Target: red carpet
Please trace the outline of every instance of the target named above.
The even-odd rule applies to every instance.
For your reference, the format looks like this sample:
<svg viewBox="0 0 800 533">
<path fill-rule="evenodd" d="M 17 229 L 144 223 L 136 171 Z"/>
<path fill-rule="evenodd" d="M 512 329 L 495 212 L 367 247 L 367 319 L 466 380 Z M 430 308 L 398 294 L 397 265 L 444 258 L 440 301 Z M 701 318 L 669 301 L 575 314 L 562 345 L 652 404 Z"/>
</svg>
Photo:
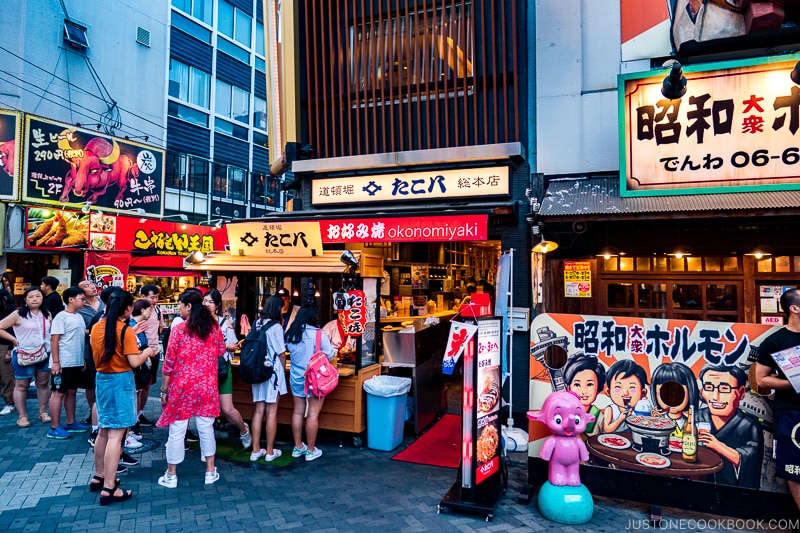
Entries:
<svg viewBox="0 0 800 533">
<path fill-rule="evenodd" d="M 408 447 L 392 457 L 392 460 L 450 468 L 457 468 L 460 462 L 461 430 L 462 419 L 459 415 L 445 414 L 442 418 Z"/>
</svg>

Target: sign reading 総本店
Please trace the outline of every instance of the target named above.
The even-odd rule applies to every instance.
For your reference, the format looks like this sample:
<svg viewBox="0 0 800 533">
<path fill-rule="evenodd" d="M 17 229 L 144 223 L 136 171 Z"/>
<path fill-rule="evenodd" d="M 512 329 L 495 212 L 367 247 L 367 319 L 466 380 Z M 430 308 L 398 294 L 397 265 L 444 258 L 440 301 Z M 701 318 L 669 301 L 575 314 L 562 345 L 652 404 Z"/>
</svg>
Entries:
<svg viewBox="0 0 800 533">
<path fill-rule="evenodd" d="M 322 254 L 322 244 L 320 230 L 320 225 L 318 221 L 306 221 L 302 222 L 248 222 L 227 224 L 228 240 L 231 254 L 243 256 L 259 256 L 264 257 L 271 256 L 302 257 L 317 256 Z"/>
<path fill-rule="evenodd" d="M 486 167 L 481 168 L 445 170 L 364 176 L 353 176 L 341 178 L 312 179 L 312 204 L 317 205 L 362 202 L 425 200 L 509 195 L 510 191 L 509 167 Z"/>
<path fill-rule="evenodd" d="M 619 84 L 621 196 L 708 193 L 772 189 L 800 189 L 800 87 L 791 80 L 790 75 L 800 55 L 800 54 L 736 61 L 684 68 L 683 73 L 687 80 L 686 93 L 682 98 L 670 100 L 661 94 L 662 84 L 670 69 L 620 75 Z"/>
</svg>

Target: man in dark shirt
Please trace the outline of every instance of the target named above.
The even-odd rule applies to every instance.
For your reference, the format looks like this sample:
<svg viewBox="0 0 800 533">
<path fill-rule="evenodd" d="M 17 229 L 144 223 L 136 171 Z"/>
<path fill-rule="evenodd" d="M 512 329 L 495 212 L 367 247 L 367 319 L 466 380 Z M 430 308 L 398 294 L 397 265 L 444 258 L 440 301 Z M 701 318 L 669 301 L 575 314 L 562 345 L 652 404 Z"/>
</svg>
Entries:
<svg viewBox="0 0 800 533">
<path fill-rule="evenodd" d="M 59 313 L 65 309 L 63 302 L 57 291 L 60 282 L 58 278 L 51 276 L 46 276 L 41 279 L 40 287 L 44 297 L 43 303 L 50 315 L 51 320 Z"/>
<path fill-rule="evenodd" d="M 780 303 L 786 318 L 785 326 L 771 335 L 760 344 L 755 373 L 758 387 L 774 390 L 773 423 L 775 430 L 775 444 L 776 476 L 787 479 L 789 488 L 796 505 L 800 510 L 800 453 L 797 442 L 792 442 L 794 438 L 792 429 L 800 413 L 800 398 L 771 355 L 783 350 L 800 346 L 800 289 L 791 289 L 781 294 Z"/>
</svg>

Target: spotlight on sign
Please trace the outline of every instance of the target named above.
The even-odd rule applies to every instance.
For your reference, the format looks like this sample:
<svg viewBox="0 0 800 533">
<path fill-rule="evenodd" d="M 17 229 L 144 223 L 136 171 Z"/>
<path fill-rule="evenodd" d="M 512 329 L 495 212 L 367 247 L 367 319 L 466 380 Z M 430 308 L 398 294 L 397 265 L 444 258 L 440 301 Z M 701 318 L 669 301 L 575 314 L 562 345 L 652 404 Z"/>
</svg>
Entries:
<svg viewBox="0 0 800 533">
<path fill-rule="evenodd" d="M 687 81 L 682 72 L 682 65 L 677 61 L 673 62 L 670 74 L 664 79 L 661 90 L 662 95 L 670 100 L 679 99 L 686 93 L 687 87 Z"/>
</svg>

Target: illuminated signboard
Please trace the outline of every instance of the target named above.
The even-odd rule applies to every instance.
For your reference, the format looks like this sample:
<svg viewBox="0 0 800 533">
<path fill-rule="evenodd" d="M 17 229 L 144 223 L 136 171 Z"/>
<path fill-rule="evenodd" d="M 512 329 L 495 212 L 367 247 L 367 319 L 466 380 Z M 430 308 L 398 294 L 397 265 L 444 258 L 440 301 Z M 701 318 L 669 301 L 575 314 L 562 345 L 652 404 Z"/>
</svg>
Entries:
<svg viewBox="0 0 800 533">
<path fill-rule="evenodd" d="M 353 218 L 337 220 L 319 221 L 323 243 L 401 242 L 436 242 L 486 240 L 488 236 L 488 215 L 459 215 L 455 216 L 405 217 L 374 217 L 366 219 Z"/>
<path fill-rule="evenodd" d="M 138 209 L 150 214 L 161 214 L 164 191 L 164 150 L 65 124 L 26 115 L 23 149 L 24 170 L 22 175 L 23 199 L 36 203 L 59 205 L 70 203 L 88 203 L 105 211 L 120 211 Z"/>
<path fill-rule="evenodd" d="M 383 201 L 390 202 L 396 201 L 400 202 L 510 195 L 510 174 L 508 166 L 479 168 L 391 174 L 316 179 L 312 180 L 312 205 Z"/>
<path fill-rule="evenodd" d="M 252 222 L 234 223 L 226 225 L 230 247 L 231 255 L 270 257 L 269 256 L 301 257 L 317 256 L 322 255 L 322 246 L 319 221 L 311 222 Z"/>
<path fill-rule="evenodd" d="M 797 135 L 800 125 L 800 88 L 789 77 L 800 54 L 684 68 L 688 91 L 681 99 L 668 100 L 660 92 L 668 69 L 619 76 L 621 196 L 704 193 L 800 188 L 800 142 Z"/>
<path fill-rule="evenodd" d="M 21 113 L 7 111 L 0 111 L 0 200 L 19 201 L 19 178 L 20 174 L 19 161 L 19 149 L 21 145 Z"/>
</svg>

